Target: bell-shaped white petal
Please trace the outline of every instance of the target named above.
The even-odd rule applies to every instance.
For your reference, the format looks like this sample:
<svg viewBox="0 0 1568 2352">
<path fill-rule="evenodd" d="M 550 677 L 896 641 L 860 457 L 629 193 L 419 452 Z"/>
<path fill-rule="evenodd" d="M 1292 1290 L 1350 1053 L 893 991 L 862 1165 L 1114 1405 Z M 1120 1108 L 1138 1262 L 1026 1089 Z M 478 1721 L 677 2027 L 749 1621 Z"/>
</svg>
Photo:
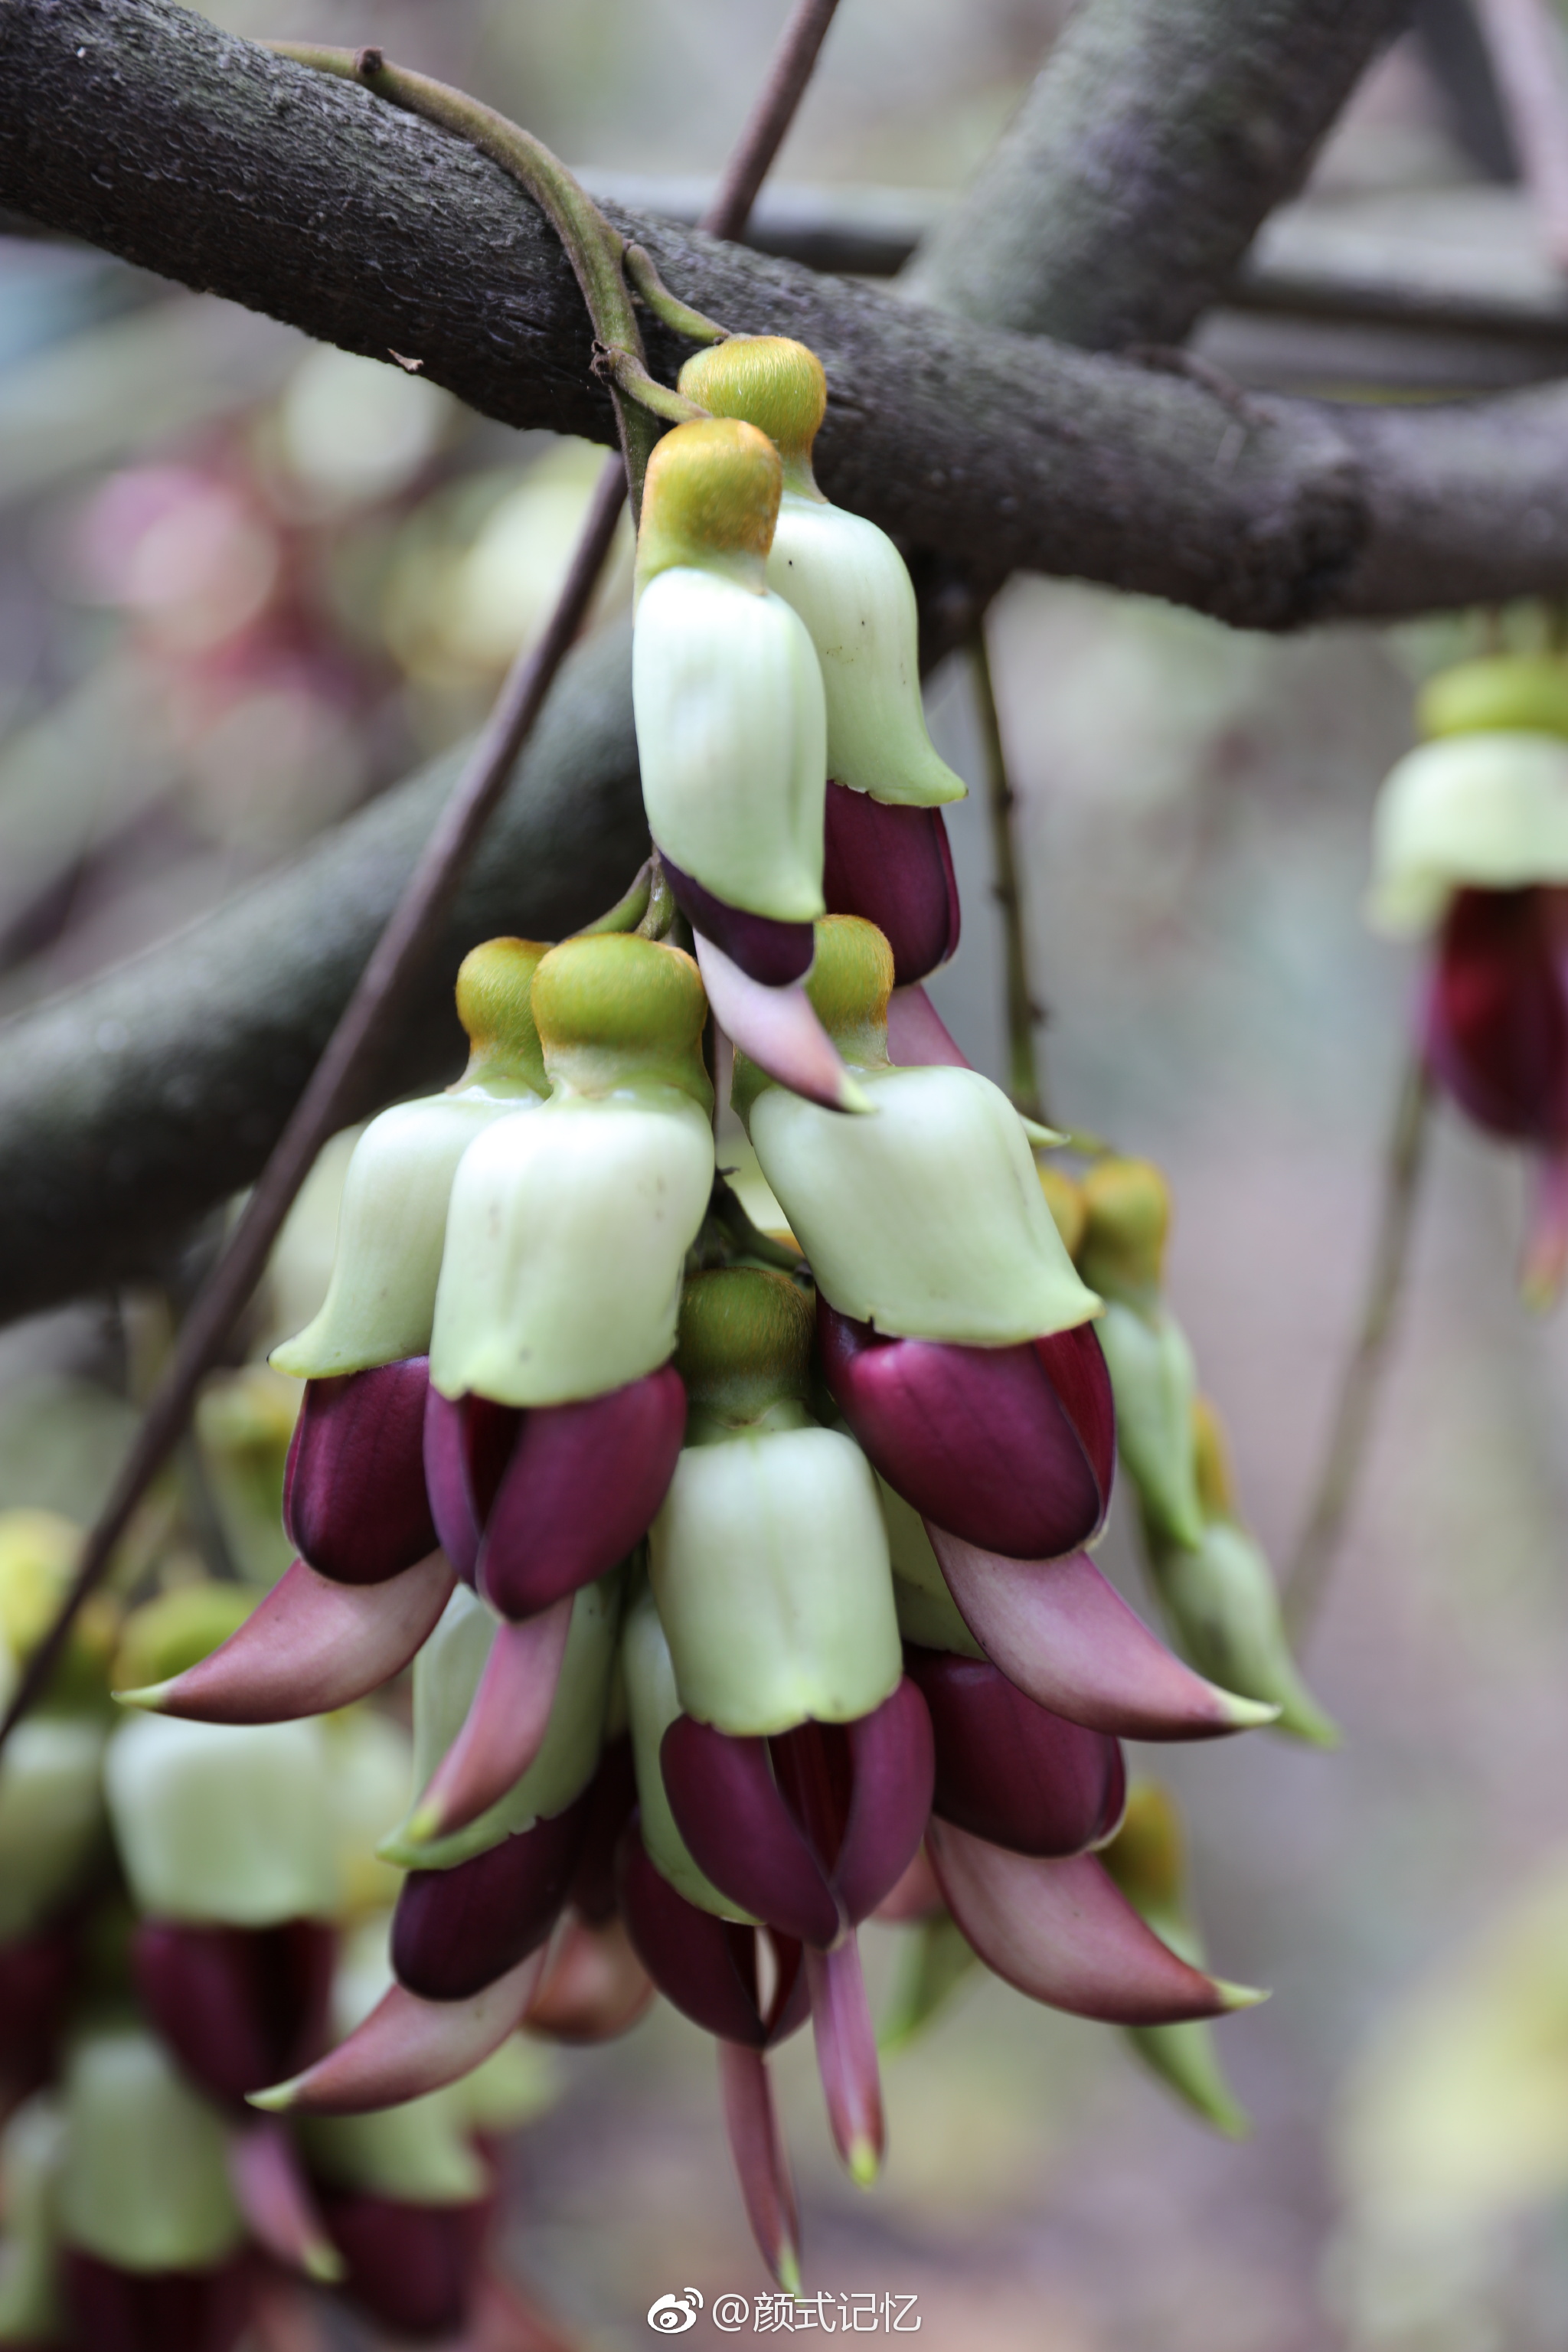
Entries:
<svg viewBox="0 0 1568 2352">
<path fill-rule="evenodd" d="M 384 1856 L 409 1867 L 445 1869 L 563 1811 L 587 1786 L 599 1760 L 620 1614 L 621 1578 L 618 1570 L 574 1595 L 566 1644 L 547 1729 L 534 1760 L 505 1796 L 470 1823 L 447 1837 L 413 1844 L 395 1832 L 379 1849 Z M 415 1788 L 423 1790 L 462 1728 L 501 1621 L 476 1594 L 460 1585 L 414 1665 Z"/>
<path fill-rule="evenodd" d="M 744 1920 L 750 1917 L 717 1889 L 697 1865 L 677 1827 L 663 1782 L 658 1752 L 665 1733 L 682 1710 L 668 1643 L 653 1597 L 646 1589 L 628 1614 L 621 1653 L 638 1800 L 641 1840 L 649 1856 L 665 1878 L 691 1904 L 720 1917 Z"/>
<path fill-rule="evenodd" d="M 653 839 L 677 866 L 727 905 L 779 920 L 810 921 L 821 915 L 827 729 L 821 673 L 806 630 L 789 604 L 771 593 L 757 593 L 721 572 L 680 564 L 653 577 L 639 597 L 634 640 L 634 704 L 644 799 Z"/>
<path fill-rule="evenodd" d="M 342 1374 L 428 1352 L 451 1186 L 460 1160 L 475 1139 L 496 1119 L 538 1105 L 534 1095 L 500 1096 L 475 1088 L 395 1106 L 372 1120 L 353 1150 L 345 1180 L 332 1275 L 322 1307 L 305 1329 L 273 1351 L 271 1362 L 295 1377 L 318 1378 Z"/>
<path fill-rule="evenodd" d="M 850 1438 L 817 1427 L 759 1428 L 684 1450 L 650 1537 L 650 1580 L 667 1637 L 682 1708 L 699 1720 L 739 1736 L 780 1732 L 809 1719 L 844 1723 L 868 1714 L 890 1695 L 901 1676 L 901 1659 L 886 1533 L 871 1467 Z"/>
<path fill-rule="evenodd" d="M 76 2044 L 67 2067 L 65 2084 L 66 2146 L 59 2182 L 59 2221 L 65 2242 L 104 2262 L 135 2273 L 215 2269 L 238 2248 L 246 2231 L 229 2183 L 226 2126 L 217 2113 L 187 2086 L 160 2042 L 141 2029 L 126 2027 L 89 2032 Z"/>
<path fill-rule="evenodd" d="M 106 1735 L 97 1723 L 78 1717 L 40 1716 L 23 1720 L 10 1738 L 0 1764 L 0 1942 L 10 1942 L 42 1924 L 93 1864 L 107 1834 L 100 1779 Z"/>
<path fill-rule="evenodd" d="M 1118 1301 L 1110 1301 L 1097 1328 L 1114 1393 L 1118 1445 L 1124 1468 L 1136 1485 L 1145 1516 L 1159 1537 L 1194 1549 L 1202 1540 L 1204 1524 L 1197 1486 L 1193 1423 L 1195 1371 L 1190 1347 L 1176 1319 L 1163 1307 L 1145 1316 Z"/>
<path fill-rule="evenodd" d="M 138 1907 L 161 1918 L 263 1927 L 298 1917 L 334 1916 L 340 1894 L 334 1821 L 327 1795 L 332 1751 L 322 1726 L 314 1719 L 253 1726 L 220 1726 L 144 1714 L 123 1724 L 110 1741 L 104 1766 L 105 1789 L 121 1859 Z"/>
<path fill-rule="evenodd" d="M 894 543 L 877 525 L 826 501 L 785 489 L 767 566 L 768 585 L 788 602 L 805 623 L 818 658 L 826 696 L 827 773 L 837 782 L 885 802 L 937 806 L 966 796 L 963 782 L 940 758 L 930 740 L 921 699 L 916 598 L 909 572 Z"/>
<path fill-rule="evenodd" d="M 774 1087 L 761 1092 L 749 1111 L 749 1130 L 764 1174 L 832 1307 L 886 1333 L 982 1345 L 1009 1344 L 1073 1328 L 1095 1315 L 1100 1302 L 1077 1275 L 1044 1201 L 1023 1128 L 1004 1093 L 976 1071 L 951 1067 L 892 1068 L 855 1068 L 874 1116 L 846 1119 Z"/>
<path fill-rule="evenodd" d="M 552 1404 L 603 1393 L 656 1370 L 674 1350 L 681 1268 L 710 1198 L 714 1162 L 710 1126 L 697 1104 L 673 1087 L 649 1087 L 641 1095 L 558 1098 L 529 1117 L 499 1122 L 470 1147 L 454 1181 L 431 1347 L 431 1381 L 448 1397 L 472 1392 L 515 1406 Z"/>
<path fill-rule="evenodd" d="M 1376 928 L 1396 936 L 1416 936 L 1436 927 L 1457 888 L 1510 889 L 1531 884 L 1568 882 L 1568 741 L 1554 734 L 1509 730 L 1449 736 L 1420 746 L 1399 761 L 1384 782 L 1374 811 L 1373 871 L 1367 914 Z"/>
</svg>

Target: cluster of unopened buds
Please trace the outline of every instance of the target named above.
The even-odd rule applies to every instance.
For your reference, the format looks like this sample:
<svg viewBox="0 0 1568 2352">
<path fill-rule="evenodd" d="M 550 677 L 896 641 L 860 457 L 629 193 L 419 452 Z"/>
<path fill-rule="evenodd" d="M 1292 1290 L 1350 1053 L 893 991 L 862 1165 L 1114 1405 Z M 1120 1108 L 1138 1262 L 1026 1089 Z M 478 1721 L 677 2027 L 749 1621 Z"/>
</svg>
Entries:
<svg viewBox="0 0 1568 2352">
<path fill-rule="evenodd" d="M 856 1931 L 873 1916 L 953 1939 L 1030 1998 L 1135 2030 L 1150 2059 L 1219 2124 L 1237 2120 L 1201 2025 L 1258 1997 L 1208 1974 L 1181 1903 L 1175 1826 L 1158 1790 L 1127 1799 L 1120 1739 L 1191 1740 L 1274 1722 L 1316 1740 L 1333 1736 L 1289 1661 L 1267 1564 L 1237 1517 L 1219 1431 L 1161 1286 L 1168 1200 L 1156 1170 L 1105 1156 L 1076 1181 L 1034 1155 L 1054 1143 L 958 1054 L 921 985 L 956 947 L 959 912 L 941 810 L 963 789 L 930 744 L 919 702 L 913 589 L 892 542 L 816 491 L 809 457 L 826 396 L 820 364 L 798 343 L 732 338 L 689 362 L 680 388 L 710 413 L 657 445 L 642 511 L 633 675 L 652 858 L 618 909 L 559 946 L 496 939 L 467 958 L 457 992 L 471 1059 L 451 1091 L 386 1110 L 363 1131 L 348 1167 L 331 1284 L 319 1315 L 272 1361 L 307 1383 L 288 1468 L 284 1514 L 299 1559 L 228 1640 L 124 1697 L 151 1711 L 124 1785 L 204 1726 L 288 1726 L 353 1705 L 413 1663 L 415 1797 L 380 1854 L 405 1873 L 390 1931 L 393 1985 L 334 2048 L 250 2063 L 225 2087 L 277 2116 L 353 2117 L 457 2085 L 526 2020 L 585 2037 L 625 2031 L 657 1990 L 716 2039 L 731 2150 L 756 2241 L 781 2285 L 800 2283 L 796 2210 L 769 2089 L 767 2053 L 810 2017 L 834 2142 L 857 2180 L 877 2174 L 884 2144 L 876 2043 Z M 1186 1664 L 1158 1641 L 1093 1564 L 1119 1449 L 1139 1501 L 1152 1578 Z M 714 1076 L 719 1068 L 788 1231 L 757 1231 L 714 1162 Z"/>
</svg>

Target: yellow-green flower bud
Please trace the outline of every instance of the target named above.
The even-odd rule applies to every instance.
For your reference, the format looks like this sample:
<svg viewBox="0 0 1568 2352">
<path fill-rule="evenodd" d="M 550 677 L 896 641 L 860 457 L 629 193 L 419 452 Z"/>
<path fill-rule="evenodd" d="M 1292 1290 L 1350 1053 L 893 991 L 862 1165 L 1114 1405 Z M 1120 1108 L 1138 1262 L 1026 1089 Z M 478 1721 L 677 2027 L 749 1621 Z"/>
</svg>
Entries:
<svg viewBox="0 0 1568 2352">
<path fill-rule="evenodd" d="M 48 1510 L 24 1507 L 0 1513 L 0 1693 L 8 1698 L 21 1670 L 51 1627 L 73 1576 L 83 1539 L 80 1528 L 63 1517 Z M 109 1690 L 109 1667 L 119 1635 L 120 1609 L 109 1595 L 94 1595 L 74 1622 L 64 1654 L 50 1676 L 41 1702 L 47 1711 L 91 1709 L 103 1706 Z"/>
<path fill-rule="evenodd" d="M 1162 1171 L 1151 1161 L 1110 1156 L 1094 1164 L 1078 1188 L 1082 1212 L 1082 1233 L 1074 1255 L 1086 1279 L 1099 1293 L 1142 1311 L 1158 1310 L 1171 1214 L 1169 1186 Z"/>
<path fill-rule="evenodd" d="M 105 1790 L 121 1859 L 139 1908 L 160 1918 L 262 1927 L 301 1916 L 331 1917 L 340 1895 L 330 1788 L 331 1749 L 322 1726 L 313 1719 L 258 1726 L 216 1726 L 148 1714 L 124 1723 L 110 1742 L 104 1767 Z"/>
<path fill-rule="evenodd" d="M 65 2154 L 65 2120 L 62 2104 L 57 2095 L 45 2093 L 28 2099 L 10 2117 L 0 2138 L 0 2205 L 5 2216 L 5 2233 L 0 2244 L 0 2345 L 57 2343 L 65 2337 L 57 2276 L 58 2179 Z"/>
<path fill-rule="evenodd" d="M 892 541 L 875 523 L 827 502 L 816 485 L 810 450 L 826 409 L 826 379 L 819 360 L 805 345 L 780 337 L 733 337 L 694 354 L 681 370 L 680 389 L 716 415 L 744 419 L 771 436 L 784 464 L 784 491 L 767 562 L 767 583 L 795 609 L 806 627 L 821 667 L 826 710 L 826 770 L 836 782 L 885 802 L 936 805 L 963 798 L 966 787 L 931 746 L 921 701 L 916 600 L 907 568 Z"/>
<path fill-rule="evenodd" d="M 675 1366 L 688 1390 L 688 1444 L 724 1438 L 743 1426 L 802 1426 L 811 1391 L 811 1357 L 816 1317 L 807 1297 L 789 1276 L 760 1268 L 700 1271 L 689 1279 L 682 1295 Z"/>
<path fill-rule="evenodd" d="M 270 1587 L 285 1573 L 296 1554 L 282 1522 L 284 1475 L 301 1396 L 297 1384 L 261 1365 L 252 1364 L 212 1375 L 205 1383 L 195 1413 L 196 1432 L 215 1507 L 230 1555 L 242 1574 L 253 1584 Z"/>
<path fill-rule="evenodd" d="M 450 1398 L 472 1392 L 516 1406 L 552 1404 L 599 1394 L 655 1370 L 673 1351 L 683 1258 L 700 1226 L 712 1187 L 711 1090 L 699 1052 L 707 1005 L 695 964 L 678 950 L 616 933 L 577 939 L 553 950 L 538 969 L 532 997 L 553 1094 L 526 1118 L 498 1122 L 468 1150 L 454 1180 L 431 1346 L 431 1381 Z"/>
<path fill-rule="evenodd" d="M 85 1717 L 33 1716 L 17 1726 L 0 1761 L 0 1944 L 12 1941 L 41 1925 L 89 1874 L 105 1846 L 107 1831 L 100 1781 L 106 1735 L 101 1724 Z"/>
<path fill-rule="evenodd" d="M 640 1814 L 640 1835 L 648 1855 L 667 1880 L 690 1903 L 719 1916 L 732 1919 L 748 1918 L 700 1871 L 677 1827 L 664 1786 L 658 1754 L 665 1732 L 682 1712 L 669 1651 L 652 1593 L 645 1590 L 628 1613 L 621 1652 Z"/>
<path fill-rule="evenodd" d="M 1458 888 L 1511 889 L 1533 884 L 1568 882 L 1568 744 L 1556 733 L 1501 730 L 1449 735 L 1422 745 L 1398 761 L 1381 786 L 1373 820 L 1373 876 L 1366 913 L 1375 928 L 1393 936 L 1419 936 L 1438 925 Z"/>
<path fill-rule="evenodd" d="M 533 1761 L 505 1796 L 465 1827 L 444 1838 L 416 1843 L 406 1840 L 405 1824 L 384 1842 L 379 1851 L 388 1861 L 424 1870 L 448 1868 L 565 1811 L 591 1780 L 600 1756 L 620 1615 L 623 1579 L 618 1570 L 575 1594 L 563 1662 L 544 1738 Z M 437 1626 L 416 1661 L 414 1672 L 415 1735 L 413 1787 L 423 1790 L 462 1728 L 500 1622 L 476 1593 L 459 1585 Z"/>
<path fill-rule="evenodd" d="M 1037 1160 L 1037 1171 L 1043 1195 L 1069 1256 L 1077 1262 L 1087 1229 L 1088 1213 L 1082 1185 L 1063 1170 L 1047 1160 Z"/>
<path fill-rule="evenodd" d="M 886 1057 L 886 1019 L 892 978 L 891 955 L 876 927 L 854 918 L 834 917 L 818 925 L 816 957 L 808 988 L 813 1004 L 876 1115 L 845 1119 L 773 1084 L 739 1055 L 733 1097 L 763 1171 L 833 1307 L 885 1333 L 984 1345 L 1006 1345 L 1073 1328 L 1094 1316 L 1100 1303 L 1075 1271 L 1044 1199 L 1024 1129 L 1005 1094 L 975 1070 L 950 1066 L 893 1067 Z"/>
<path fill-rule="evenodd" d="M 532 979 L 547 950 L 537 942 L 499 938 L 472 950 L 458 971 L 458 1012 L 470 1040 L 470 1060 L 460 1082 L 447 1093 L 393 1107 L 372 1121 L 355 1147 L 345 1180 L 332 1275 L 323 1307 L 304 1331 L 272 1352 L 276 1369 L 304 1379 L 338 1375 L 423 1354 L 428 1351 L 450 1192 L 458 1163 L 475 1138 L 500 1118 L 536 1105 L 548 1089 L 530 1001 Z"/>
<path fill-rule="evenodd" d="M 215 2269 L 238 2248 L 246 2231 L 228 2180 L 226 2128 L 221 2117 L 186 2085 L 159 2042 L 137 2028 L 90 2032 L 78 2043 L 68 2064 L 65 2082 L 66 2145 L 59 2182 L 59 2220 L 63 2240 L 106 2263 L 133 2273 Z"/>
<path fill-rule="evenodd" d="M 1559 653 L 1491 655 L 1457 664 L 1428 678 L 1416 698 L 1416 719 L 1419 733 L 1429 739 L 1463 733 L 1518 730 L 1568 737 L 1568 661 Z"/>
</svg>

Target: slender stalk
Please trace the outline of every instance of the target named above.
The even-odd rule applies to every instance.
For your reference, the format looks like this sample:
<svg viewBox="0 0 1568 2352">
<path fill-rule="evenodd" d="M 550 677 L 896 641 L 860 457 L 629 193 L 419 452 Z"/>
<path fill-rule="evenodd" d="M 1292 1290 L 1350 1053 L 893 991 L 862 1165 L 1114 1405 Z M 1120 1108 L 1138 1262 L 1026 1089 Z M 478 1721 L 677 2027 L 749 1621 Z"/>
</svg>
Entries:
<svg viewBox="0 0 1568 2352">
<path fill-rule="evenodd" d="M 719 238 L 736 239 L 743 233 L 759 191 L 798 110 L 837 5 L 837 0 L 796 0 L 773 55 L 768 77 L 728 161 L 714 196 L 698 226 L 705 232 Z"/>
<path fill-rule="evenodd" d="M 1568 269 L 1568 46 L 1551 0 L 1478 0 L 1476 14 L 1515 147 L 1545 241 L 1559 269 Z"/>
<path fill-rule="evenodd" d="M 1036 1032 L 1045 1014 L 1032 992 L 1014 824 L 1015 794 L 1010 783 L 983 621 L 975 626 L 970 644 L 976 709 L 982 731 L 993 845 L 994 891 L 1003 919 L 1007 1047 L 1007 1089 L 1016 1108 L 1026 1118 L 1047 1121 Z"/>
<path fill-rule="evenodd" d="M 1344 1370 L 1328 1445 L 1303 1532 L 1284 1582 L 1282 1612 L 1293 1641 L 1301 1640 L 1320 1610 L 1359 1484 L 1406 1269 L 1429 1121 L 1431 1087 L 1418 1052 L 1413 1052 L 1401 1074 L 1395 1110 L 1385 1155 L 1381 1214 L 1358 1336 Z"/>
<path fill-rule="evenodd" d="M 543 635 L 532 650 L 520 655 L 406 887 L 223 1254 L 197 1292 L 116 1483 L 86 1542 L 76 1575 L 53 1623 L 28 1662 L 0 1726 L 0 1749 L 50 1678 L 80 1607 L 101 1580 L 143 1495 L 180 1440 L 205 1375 L 256 1286 L 289 1209 L 324 1142 L 342 1123 L 352 1082 L 385 1040 L 420 962 L 428 954 L 475 848 L 588 608 L 613 538 L 627 481 L 622 461 L 613 459 L 603 472 L 565 583 Z M 805 85 L 835 0 L 797 0 L 762 100 L 742 134 L 736 156 L 745 160 L 748 190 L 738 215 L 734 198 L 715 234 L 737 235 Z M 785 65 L 790 104 L 781 110 L 777 96 Z M 816 32 L 807 49 L 802 37 L 803 22 Z"/>
</svg>

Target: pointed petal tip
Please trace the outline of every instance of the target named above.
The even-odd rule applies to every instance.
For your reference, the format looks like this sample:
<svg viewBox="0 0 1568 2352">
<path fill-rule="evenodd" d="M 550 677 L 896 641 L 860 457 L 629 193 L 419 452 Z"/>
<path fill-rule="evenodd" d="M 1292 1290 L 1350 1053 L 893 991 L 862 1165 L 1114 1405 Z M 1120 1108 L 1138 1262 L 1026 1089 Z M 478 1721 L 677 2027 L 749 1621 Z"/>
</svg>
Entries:
<svg viewBox="0 0 1568 2352">
<path fill-rule="evenodd" d="M 773 2273 L 781 2288 L 794 2299 L 799 2299 L 803 2291 L 803 2272 L 797 2251 L 794 2246 L 786 2244 L 778 2251 L 773 2266 Z"/>
<path fill-rule="evenodd" d="M 1072 1140 L 1068 1135 L 1038 1121 L 1025 1117 L 1019 1113 L 1020 1122 L 1031 1145 L 1037 1149 L 1055 1149 L 1066 1147 Z"/>
<path fill-rule="evenodd" d="M 1278 1723 L 1282 1712 L 1279 1704 L 1250 1699 L 1211 1684 L 1224 1728 L 1235 1731 L 1258 1728 Z"/>
<path fill-rule="evenodd" d="M 348 2266 L 336 2248 L 329 2240 L 313 2241 L 303 2252 L 303 2266 L 306 2276 L 316 2284 L 326 2286 L 338 2285 L 348 2277 Z"/>
<path fill-rule="evenodd" d="M 844 1113 L 864 1116 L 876 1116 L 876 1106 L 846 1068 L 838 1083 L 837 1100 L 828 1106 Z"/>
<path fill-rule="evenodd" d="M 418 1847 L 431 1843 L 440 1835 L 445 1825 L 444 1811 L 439 1802 L 427 1798 L 414 1808 L 401 1832 L 394 1832 L 394 1838 L 405 1846 Z"/>
<path fill-rule="evenodd" d="M 876 2184 L 882 2168 L 882 2151 L 868 2138 L 860 2137 L 852 2141 L 845 2152 L 846 2168 L 851 2179 L 858 2188 L 868 2189 Z"/>
<path fill-rule="evenodd" d="M 1211 1979 L 1224 2013 L 1233 2013 L 1260 2005 L 1271 1997 L 1268 1989 L 1258 1989 L 1215 1978 Z"/>
<path fill-rule="evenodd" d="M 153 1685 L 132 1689 L 113 1691 L 110 1695 L 115 1704 L 122 1707 L 149 1712 L 163 1712 L 167 1696 L 174 1689 L 179 1677 L 173 1677 Z"/>
<path fill-rule="evenodd" d="M 297 2095 L 304 2076 L 296 2076 L 279 2084 L 247 2095 L 247 2104 L 268 2114 L 282 2114 L 289 2112 L 297 2103 Z"/>
</svg>

